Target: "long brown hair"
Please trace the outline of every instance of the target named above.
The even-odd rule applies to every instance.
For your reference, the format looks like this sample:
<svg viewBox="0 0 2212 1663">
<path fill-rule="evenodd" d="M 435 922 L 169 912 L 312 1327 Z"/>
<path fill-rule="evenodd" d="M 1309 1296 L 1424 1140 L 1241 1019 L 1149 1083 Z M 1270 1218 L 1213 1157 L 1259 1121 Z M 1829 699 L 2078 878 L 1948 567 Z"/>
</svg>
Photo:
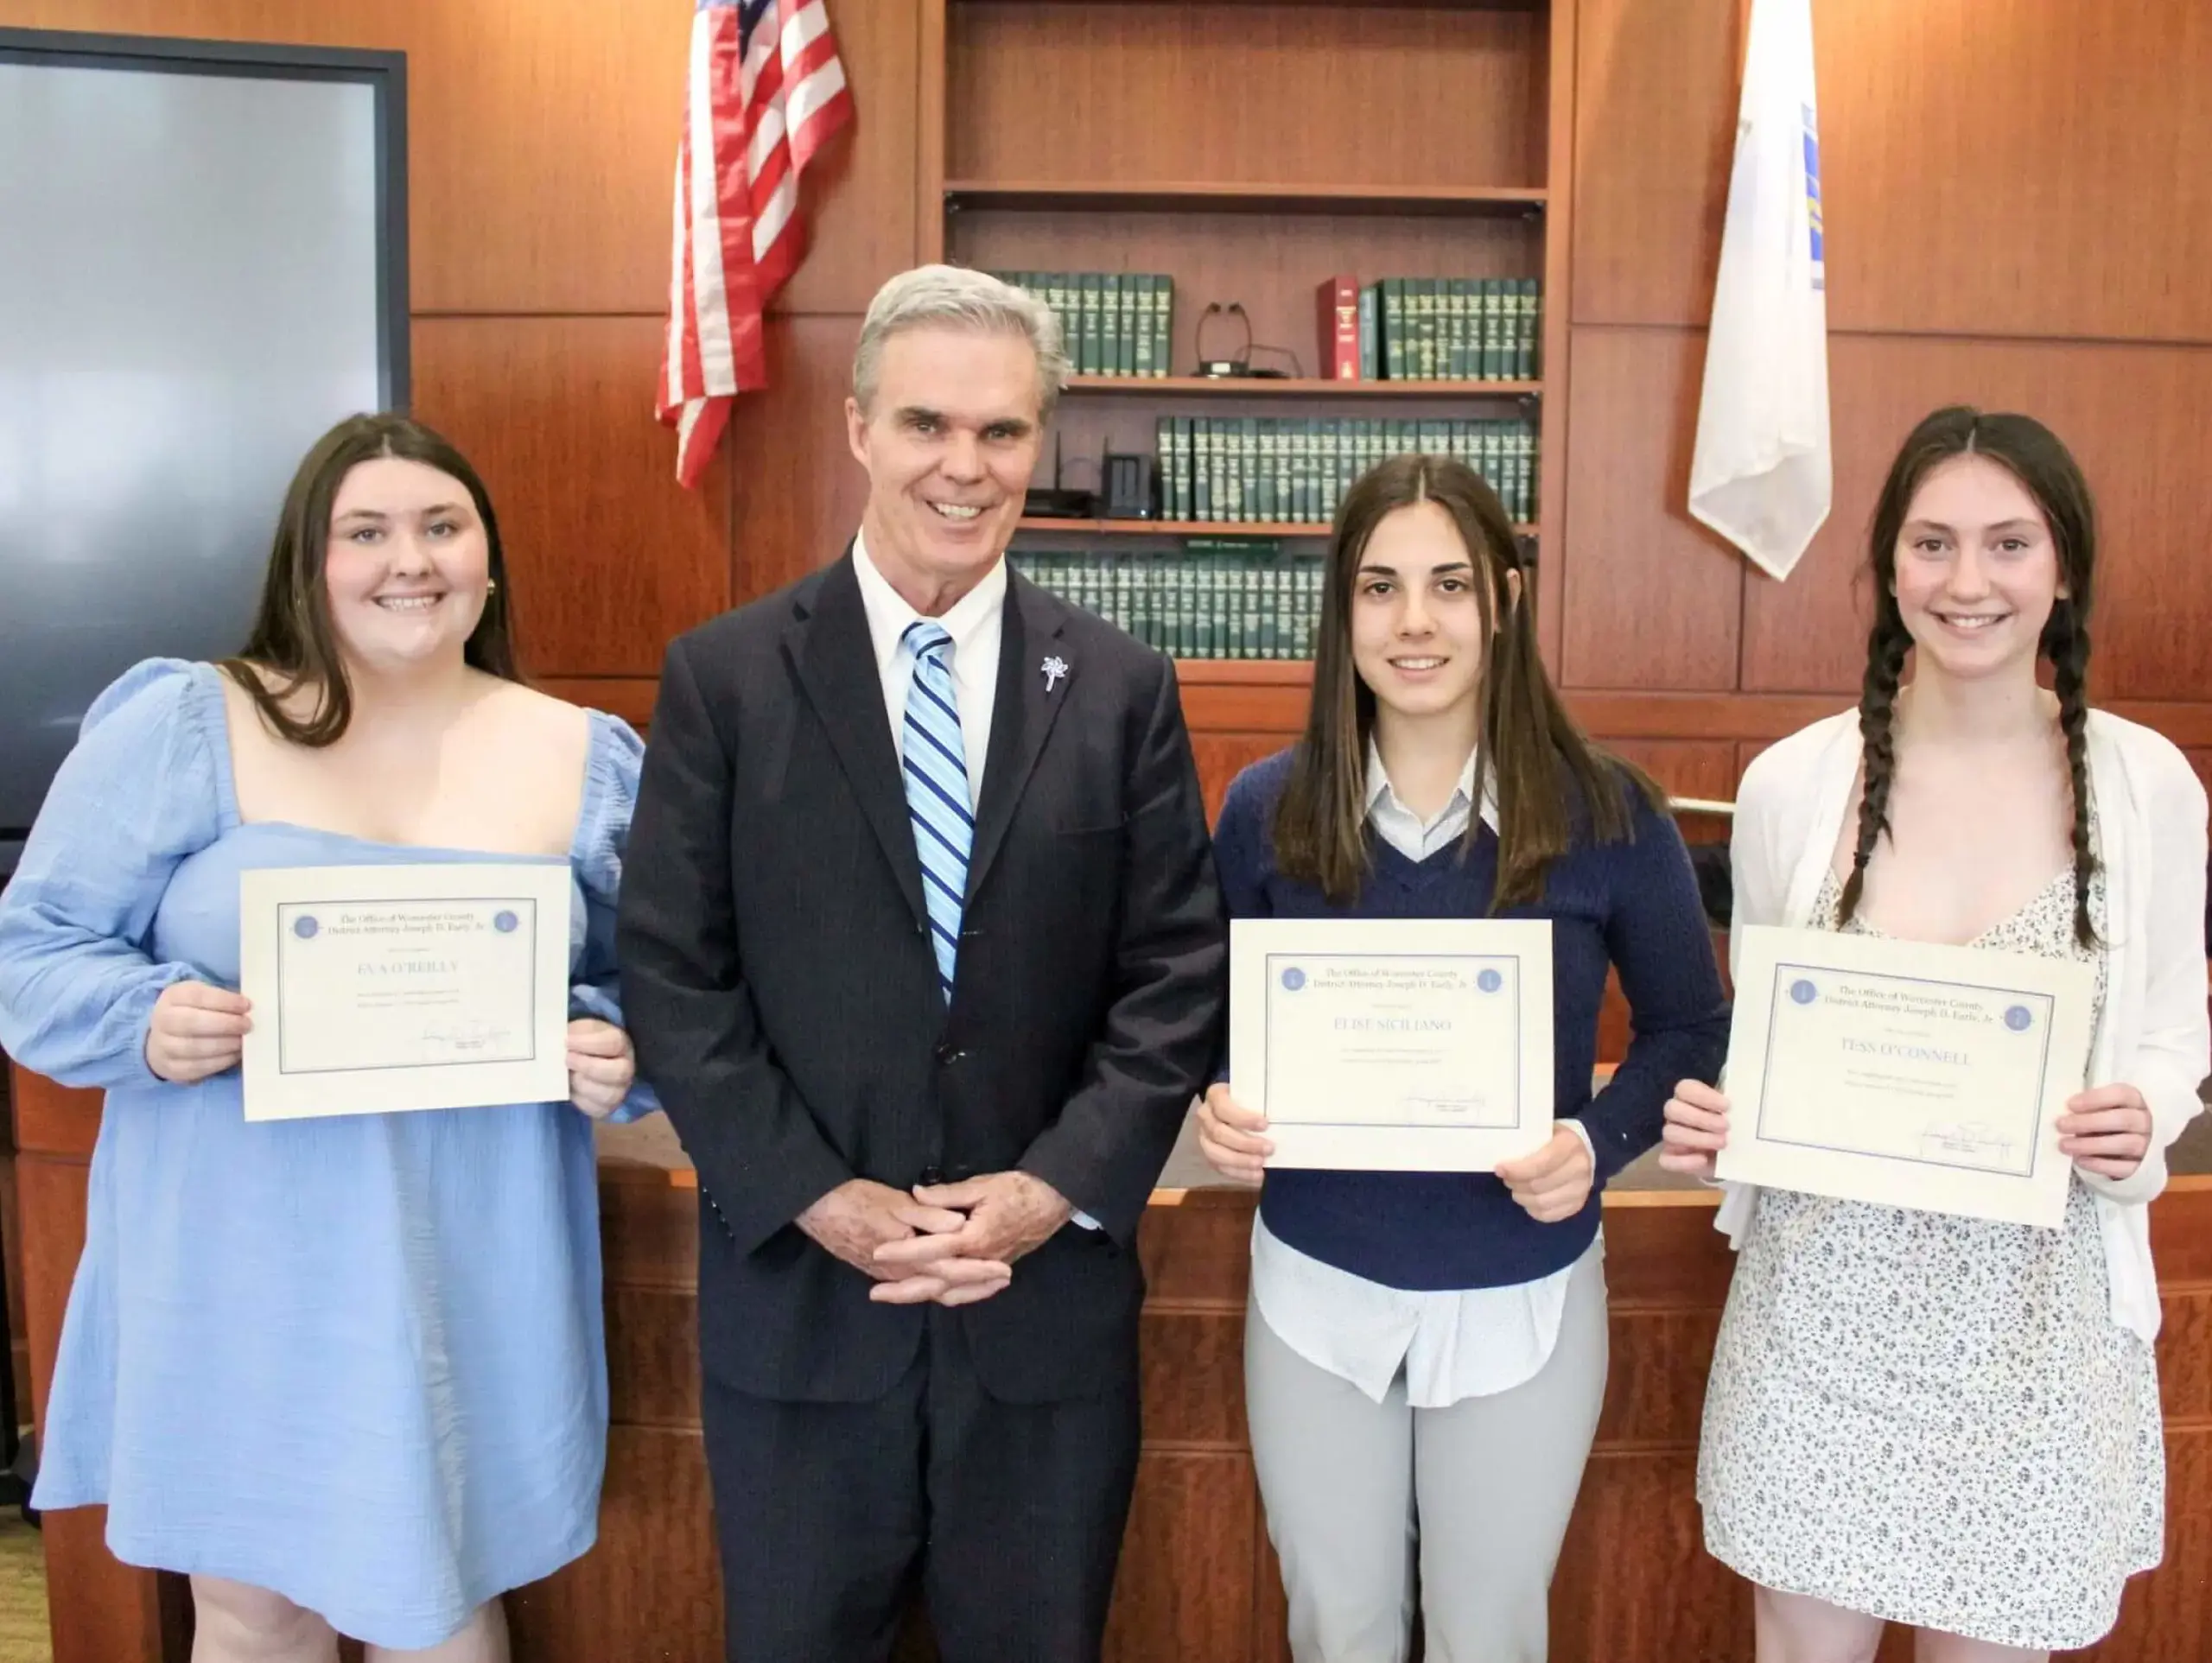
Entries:
<svg viewBox="0 0 2212 1663">
<path fill-rule="evenodd" d="M 353 714 L 353 693 L 332 623 L 325 574 L 332 509 L 344 479 L 356 465 L 385 455 L 423 463 L 457 479 L 465 486 L 485 529 L 491 585 L 481 616 L 464 646 L 465 661 L 476 669 L 506 680 L 520 682 L 502 544 L 488 492 L 474 469 L 450 441 L 404 415 L 374 414 L 349 416 L 325 434 L 302 459 L 286 492 L 252 629 L 244 647 L 219 665 L 251 696 L 264 720 L 288 741 L 312 748 L 327 747 L 345 733 Z M 302 687 L 313 687 L 318 698 L 313 714 L 302 720 L 286 711 L 282 701 Z"/>
<path fill-rule="evenodd" d="M 1326 559 L 1308 720 L 1274 818 L 1277 867 L 1287 877 L 1317 884 L 1336 904 L 1351 901 L 1368 875 L 1367 759 L 1376 703 L 1353 663 L 1350 616 L 1357 573 L 1373 530 L 1389 513 L 1429 501 L 1448 513 L 1478 571 L 1474 588 L 1488 646 L 1480 684 L 1476 778 L 1495 778 L 1500 847 L 1492 907 L 1529 904 L 1541 898 L 1548 866 L 1572 844 L 1580 810 L 1598 841 L 1622 841 L 1634 835 L 1627 787 L 1661 807 L 1664 797 L 1641 772 L 1602 752 L 1584 735 L 1549 682 L 1538 652 L 1521 549 L 1496 494 L 1476 472 L 1448 456 L 1407 454 L 1385 460 L 1360 477 L 1343 499 Z M 1522 573 L 1521 599 L 1508 604 L 1508 573 Z M 1471 847 L 1481 822 L 1471 817 L 1462 852 Z"/>
<path fill-rule="evenodd" d="M 1865 773 L 1853 866 L 1841 893 L 1838 919 L 1850 921 L 1861 900 L 1866 868 L 1878 840 L 1891 833 L 1886 808 L 1895 771 L 1894 705 L 1911 641 L 1894 593 L 1897 544 L 1914 498 L 1928 475 L 1940 464 L 1966 454 L 1986 456 L 2014 475 L 2036 502 L 2051 531 L 2064 595 L 2056 600 L 2039 638 L 2038 655 L 2051 661 L 2069 765 L 2075 896 L 2074 935 L 2085 949 L 2099 943 L 2089 911 L 2089 889 L 2098 865 L 2091 846 L 2087 803 L 2086 683 L 2096 541 L 2094 503 L 2079 465 L 2051 430 L 2028 416 L 1955 406 L 1939 409 L 1923 420 L 1908 437 L 1890 469 L 1872 524 L 1869 555 L 1875 607 L 1859 706 Z"/>
</svg>

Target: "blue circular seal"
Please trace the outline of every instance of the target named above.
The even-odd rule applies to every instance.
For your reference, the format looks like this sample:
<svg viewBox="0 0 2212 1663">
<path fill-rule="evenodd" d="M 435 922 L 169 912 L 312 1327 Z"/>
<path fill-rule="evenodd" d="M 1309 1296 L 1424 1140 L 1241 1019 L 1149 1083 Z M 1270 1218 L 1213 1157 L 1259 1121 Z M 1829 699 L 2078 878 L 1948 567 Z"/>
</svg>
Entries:
<svg viewBox="0 0 2212 1663">
<path fill-rule="evenodd" d="M 1285 968 L 1281 976 L 1281 984 L 1285 989 L 1293 992 L 1300 991 L 1306 984 L 1306 975 L 1303 970 L 1296 967 Z"/>
<path fill-rule="evenodd" d="M 2029 1010 L 2024 1006 L 2016 1005 L 2008 1008 L 2005 1014 L 2004 1020 L 2007 1028 L 2015 1032 L 2024 1032 L 2031 1026 L 2033 1019 Z"/>
<path fill-rule="evenodd" d="M 1810 980 L 1800 979 L 1793 983 L 1789 991 L 1789 995 L 1793 1001 L 1802 1006 L 1812 1004 L 1817 996 L 1817 988 Z"/>
<path fill-rule="evenodd" d="M 293 929 L 295 935 L 302 940 L 311 940 L 319 931 L 319 923 L 313 915 L 302 915 L 296 920 Z"/>
<path fill-rule="evenodd" d="M 493 921 L 495 930 L 501 933 L 511 933 L 518 927 L 518 917 L 513 911 L 503 910 L 496 913 Z"/>
<path fill-rule="evenodd" d="M 1485 993 L 1495 993 L 1502 988 L 1503 981 L 1503 974 L 1495 968 L 1486 968 L 1478 973 L 1477 985 L 1479 990 Z"/>
</svg>

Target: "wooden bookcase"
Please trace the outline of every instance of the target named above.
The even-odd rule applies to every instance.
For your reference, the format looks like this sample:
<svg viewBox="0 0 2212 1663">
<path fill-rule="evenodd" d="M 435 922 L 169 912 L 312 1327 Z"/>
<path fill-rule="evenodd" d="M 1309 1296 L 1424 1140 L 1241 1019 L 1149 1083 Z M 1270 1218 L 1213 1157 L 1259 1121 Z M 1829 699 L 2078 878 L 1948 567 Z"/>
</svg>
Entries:
<svg viewBox="0 0 2212 1663">
<path fill-rule="evenodd" d="M 1160 416 L 1402 419 L 1527 417 L 1540 430 L 1535 541 L 1539 637 L 1556 663 L 1561 584 L 1544 538 L 1563 519 L 1573 0 L 1477 4 L 1444 0 L 925 0 L 920 35 L 918 254 L 991 270 L 1166 272 L 1175 284 L 1168 376 L 1150 380 L 1082 377 L 1070 385 L 1054 422 L 1072 486 L 1099 483 L 1072 465 L 1112 450 L 1153 453 Z M 1243 1278 L 1198 1273 L 1188 1243 L 1155 1235 L 1145 1255 L 1154 1292 L 1143 1317 L 1145 1438 L 1106 1648 L 1115 1663 L 1173 1658 L 1287 1659 L 1283 1595 L 1260 1509 L 1242 1417 Z M 1316 289 L 1337 276 L 1540 278 L 1543 298 L 1537 382 L 1327 381 Z M 1304 723 L 1312 666 L 1301 661 L 1188 660 L 1177 665 L 1183 705 L 1211 809 L 1243 765 L 1282 746 Z M 1024 521 L 1021 546 L 1146 547 L 1179 536 L 1258 534 L 1312 551 L 1327 528 L 1306 524 Z M 1197 379 L 1199 322 L 1209 302 L 1242 302 L 1258 362 L 1292 371 L 1285 380 Z M 1185 1222 L 1240 1267 L 1249 1224 L 1241 1215 L 1194 1211 Z M 1207 354 L 1241 346 L 1242 331 L 1207 326 Z"/>
<path fill-rule="evenodd" d="M 1105 450 L 1152 452 L 1160 416 L 1525 418 L 1539 429 L 1536 542 L 1536 614 L 1547 657 L 1556 659 L 1558 563 L 1543 559 L 1541 527 L 1560 523 L 1565 484 L 1568 147 L 1573 6 L 1537 1 L 1399 0 L 925 0 L 921 47 L 918 217 L 922 257 L 992 270 L 1165 271 L 1175 282 L 1169 377 L 1152 379 L 1077 377 L 1054 422 L 1067 485 L 1089 487 Z M 1334 381 L 1319 378 L 1316 286 L 1336 275 L 1539 278 L 1543 285 L 1540 381 Z M 1317 547 L 1327 528 L 1309 524 L 1024 521 L 1024 546 L 1043 547 L 1213 534 L 1269 536 Z M 1240 301 L 1250 323 L 1255 362 L 1292 370 L 1286 380 L 1198 378 L 1198 327 L 1208 303 Z M 1304 708 L 1304 678 L 1266 677 L 1282 695 L 1269 732 L 1294 727 Z M 1242 346 L 1241 328 L 1209 324 L 1208 353 Z M 1218 681 L 1218 664 L 1192 663 L 1185 682 Z"/>
</svg>

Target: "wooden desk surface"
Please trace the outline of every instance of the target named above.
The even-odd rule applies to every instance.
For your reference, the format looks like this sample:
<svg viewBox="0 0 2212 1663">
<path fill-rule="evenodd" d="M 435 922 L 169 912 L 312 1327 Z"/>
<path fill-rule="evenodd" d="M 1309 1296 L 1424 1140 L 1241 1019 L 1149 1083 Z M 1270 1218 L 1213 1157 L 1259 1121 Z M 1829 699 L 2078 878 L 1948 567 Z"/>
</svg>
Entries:
<svg viewBox="0 0 2212 1663">
<path fill-rule="evenodd" d="M 518 1663 L 718 1663 L 723 1647 L 711 1507 L 701 1434 L 696 1326 L 696 1183 L 663 1117 L 602 1130 L 601 1191 L 611 1420 L 599 1543 L 582 1560 L 507 1599 Z M 1748 1590 L 1703 1552 L 1694 1476 L 1704 1382 L 1732 1266 L 1726 1242 L 1712 1227 L 1712 1190 L 1614 1186 L 1605 1195 L 1611 1362 L 1600 1425 L 1553 1592 L 1554 1663 L 1751 1663 Z M 1141 1328 L 1145 1438 L 1106 1653 L 1113 1663 L 1287 1663 L 1282 1595 L 1253 1478 L 1243 1417 L 1242 1356 L 1252 1191 L 1176 1184 L 1158 1190 L 1139 1238 L 1150 1288 Z M 2130 1584 L 2119 1629 L 2090 1655 L 2105 1663 L 2202 1663 L 2212 1571 L 2212 1174 L 2180 1175 L 2150 1211 L 2166 1319 L 2158 1346 L 2169 1469 L 2167 1562 Z M 84 1231 L 86 1161 L 99 1120 L 98 1099 L 18 1076 L 19 1183 L 35 1399 L 41 1416 L 62 1309 Z M 104 1548 L 100 1509 L 48 1514 L 46 1539 L 55 1663 L 186 1663 L 181 1584 L 118 1565 Z M 901 1647 L 900 1663 L 930 1659 L 925 1639 Z M 1910 1657 L 1893 1633 L 1881 1663 Z"/>
</svg>

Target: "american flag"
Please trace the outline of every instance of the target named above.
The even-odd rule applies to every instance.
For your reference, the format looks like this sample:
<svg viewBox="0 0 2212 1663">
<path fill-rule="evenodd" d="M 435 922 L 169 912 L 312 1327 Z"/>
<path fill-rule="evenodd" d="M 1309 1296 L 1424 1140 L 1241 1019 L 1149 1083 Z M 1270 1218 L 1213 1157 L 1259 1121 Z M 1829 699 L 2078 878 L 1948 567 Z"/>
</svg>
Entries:
<svg viewBox="0 0 2212 1663">
<path fill-rule="evenodd" d="M 685 118 L 676 169 L 670 315 L 657 414 L 678 431 L 678 480 L 696 487 L 721 435 L 734 395 L 766 385 L 762 313 L 805 253 L 804 226 L 798 213 L 799 175 L 831 134 L 853 117 L 852 103 L 823 0 L 697 0 L 690 44 Z"/>
</svg>

